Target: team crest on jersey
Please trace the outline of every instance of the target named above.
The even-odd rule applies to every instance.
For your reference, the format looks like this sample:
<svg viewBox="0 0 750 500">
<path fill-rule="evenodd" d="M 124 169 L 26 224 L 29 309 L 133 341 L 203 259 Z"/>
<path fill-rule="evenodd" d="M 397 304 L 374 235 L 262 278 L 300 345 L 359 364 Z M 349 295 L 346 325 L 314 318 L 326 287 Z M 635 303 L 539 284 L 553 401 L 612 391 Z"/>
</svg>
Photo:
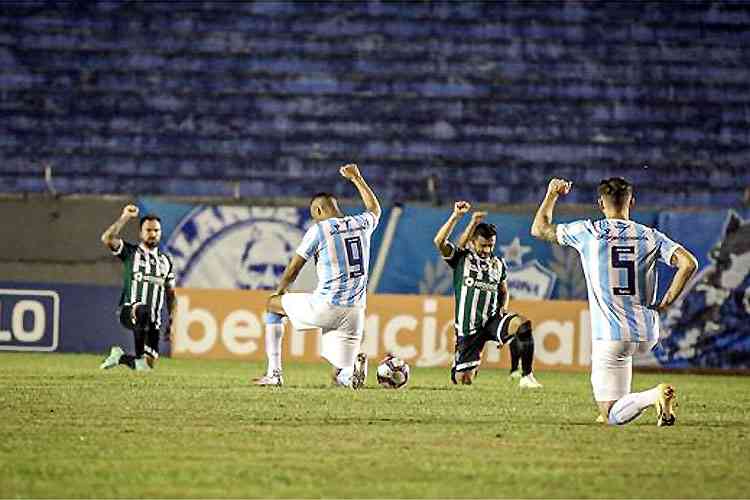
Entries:
<svg viewBox="0 0 750 500">
<path fill-rule="evenodd" d="M 521 245 L 520 238 L 515 237 L 509 245 L 500 245 L 507 267 L 507 281 L 509 290 L 512 297 L 518 299 L 530 299 L 535 300 L 548 299 L 552 295 L 557 275 L 536 260 L 523 263 L 523 256 L 530 251 L 532 247 Z"/>
<path fill-rule="evenodd" d="M 167 249 L 173 257 L 178 286 L 187 287 L 210 288 L 274 289 L 293 255 L 311 221 L 307 210 L 289 207 L 201 206 L 191 211 L 176 227 L 167 243 Z M 301 286 L 312 288 L 315 282 L 313 266 L 306 266 L 297 282 Z"/>
</svg>

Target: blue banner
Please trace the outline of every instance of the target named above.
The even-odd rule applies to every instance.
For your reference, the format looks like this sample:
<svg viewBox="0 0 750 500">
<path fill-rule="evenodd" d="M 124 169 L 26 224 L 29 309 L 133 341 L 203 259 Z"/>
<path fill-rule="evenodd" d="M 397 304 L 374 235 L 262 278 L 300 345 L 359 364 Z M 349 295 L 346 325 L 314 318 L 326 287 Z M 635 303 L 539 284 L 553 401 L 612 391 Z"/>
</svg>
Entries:
<svg viewBox="0 0 750 500">
<path fill-rule="evenodd" d="M 107 353 L 112 345 L 121 345 L 126 351 L 133 352 L 133 334 L 120 325 L 116 312 L 121 290 L 117 287 L 65 284 L 0 282 L 0 351 L 25 351 Z M 169 343 L 163 343 L 160 347 L 162 354 L 168 353 Z"/>
<path fill-rule="evenodd" d="M 664 331 L 656 355 L 661 365 L 679 368 L 717 368 L 750 369 L 750 210 L 741 211 L 679 212 L 666 212 L 659 216 L 659 229 L 674 238 L 695 254 L 699 262 L 699 271 L 678 303 L 671 308 L 662 323 Z"/>
<path fill-rule="evenodd" d="M 586 299 L 586 284 L 577 252 L 573 249 L 550 244 L 538 240 L 529 235 L 533 214 L 509 214 L 489 213 L 485 221 L 495 225 L 498 231 L 496 253 L 503 257 L 508 266 L 508 284 L 512 297 L 522 299 Z M 451 270 L 442 260 L 433 244 L 433 238 L 450 214 L 450 209 L 406 207 L 399 221 L 397 232 L 390 249 L 388 261 L 377 291 L 381 293 L 416 293 L 446 295 L 452 293 Z M 634 214 L 634 219 L 646 225 L 655 226 L 658 216 L 657 212 L 643 212 Z M 467 215 L 454 232 L 451 239 L 456 242 L 469 220 Z M 587 217 L 563 217 L 556 217 L 556 222 L 567 222 Z M 589 217 L 593 219 L 599 217 L 592 211 Z"/>
<path fill-rule="evenodd" d="M 174 259 L 177 282 L 179 287 L 237 289 L 274 289 L 286 266 L 293 256 L 306 230 L 313 221 L 307 208 L 290 207 L 243 206 L 221 205 L 193 205 L 162 202 L 152 198 L 142 198 L 137 202 L 142 212 L 158 214 L 162 220 L 163 245 Z M 314 265 L 306 265 L 292 288 L 299 290 L 312 290 L 317 283 Z M 371 252 L 373 256 L 377 255 L 383 231 L 378 229 L 373 237 Z M 361 213 L 362 207 L 342 206 L 346 213 Z M 384 210 L 381 216 L 381 225 L 387 222 L 391 210 Z"/>
</svg>

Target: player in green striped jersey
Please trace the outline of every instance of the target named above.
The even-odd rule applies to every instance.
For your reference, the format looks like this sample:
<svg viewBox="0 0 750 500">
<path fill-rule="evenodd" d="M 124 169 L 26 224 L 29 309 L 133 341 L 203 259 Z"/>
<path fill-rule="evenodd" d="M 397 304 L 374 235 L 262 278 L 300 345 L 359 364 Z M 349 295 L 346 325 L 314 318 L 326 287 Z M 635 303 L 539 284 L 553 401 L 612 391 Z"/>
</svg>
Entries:
<svg viewBox="0 0 750 500">
<path fill-rule="evenodd" d="M 174 287 L 175 283 L 174 267 L 171 257 L 158 248 L 161 237 L 161 221 L 156 215 L 146 215 L 140 219 L 140 243 L 136 245 L 126 242 L 120 238 L 119 233 L 128 221 L 138 216 L 138 208 L 132 204 L 124 208 L 121 217 L 103 233 L 101 240 L 123 263 L 123 287 L 118 312 L 120 323 L 134 333 L 135 355 L 126 354 L 120 346 L 114 346 L 99 368 L 105 369 L 112 368 L 121 364 L 137 370 L 151 370 L 159 356 L 159 334 L 162 321 L 162 306 L 166 300 L 170 320 L 173 316 L 175 301 Z M 165 335 L 169 335 L 170 326 L 168 320 Z"/>
<path fill-rule="evenodd" d="M 534 346 L 531 323 L 527 318 L 507 311 L 509 296 L 506 280 L 507 275 L 504 261 L 493 254 L 496 241 L 496 227 L 481 221 L 485 214 L 475 213 L 456 246 L 448 239 L 458 222 L 472 207 L 467 201 L 455 202 L 453 213 L 435 236 L 434 242 L 443 258 L 453 270 L 453 281 L 455 297 L 455 319 L 456 343 L 455 354 L 450 377 L 455 384 L 459 378 L 462 384 L 471 384 L 481 362 L 481 354 L 486 341 L 498 342 L 501 347 L 510 342 L 517 342 L 522 366 L 522 376 L 518 384 L 523 388 L 542 388 L 541 384 L 535 379 L 532 369 Z"/>
</svg>

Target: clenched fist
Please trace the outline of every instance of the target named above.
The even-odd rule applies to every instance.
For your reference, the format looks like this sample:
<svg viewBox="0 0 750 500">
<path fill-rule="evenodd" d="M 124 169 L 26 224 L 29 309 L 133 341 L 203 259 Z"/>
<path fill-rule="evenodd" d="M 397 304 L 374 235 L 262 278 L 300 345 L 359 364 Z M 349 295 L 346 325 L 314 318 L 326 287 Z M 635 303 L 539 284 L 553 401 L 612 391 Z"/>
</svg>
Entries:
<svg viewBox="0 0 750 500">
<path fill-rule="evenodd" d="M 340 167 L 340 174 L 345 178 L 353 181 L 354 180 L 361 177 L 357 164 L 348 164 Z"/>
<path fill-rule="evenodd" d="M 548 189 L 548 194 L 554 193 L 564 195 L 569 193 L 573 182 L 563 179 L 554 178 L 549 182 Z"/>
<path fill-rule="evenodd" d="M 469 202 L 465 201 L 458 201 L 454 203 L 454 209 L 453 211 L 454 213 L 462 216 L 468 212 L 471 208 L 471 206 Z"/>
<path fill-rule="evenodd" d="M 483 211 L 477 211 L 472 214 L 472 220 L 477 223 L 481 223 L 485 218 L 487 216 L 487 212 Z"/>
<path fill-rule="evenodd" d="M 138 207 L 132 204 L 129 204 L 123 208 L 122 215 L 123 218 L 130 219 L 137 217 L 139 213 L 139 211 Z"/>
</svg>

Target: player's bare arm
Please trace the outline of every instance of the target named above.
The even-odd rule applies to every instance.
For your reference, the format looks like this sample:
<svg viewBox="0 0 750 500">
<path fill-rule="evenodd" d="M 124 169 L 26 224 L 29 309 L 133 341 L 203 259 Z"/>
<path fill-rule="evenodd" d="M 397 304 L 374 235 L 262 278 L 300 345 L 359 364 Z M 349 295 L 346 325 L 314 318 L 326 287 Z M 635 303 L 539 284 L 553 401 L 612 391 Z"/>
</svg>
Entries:
<svg viewBox="0 0 750 500">
<path fill-rule="evenodd" d="M 670 262 L 670 266 L 678 268 L 664 296 L 656 309 L 660 312 L 666 310 L 669 306 L 673 304 L 683 291 L 686 285 L 697 269 L 698 265 L 695 256 L 690 252 L 681 247 L 673 253 Z"/>
<path fill-rule="evenodd" d="M 498 292 L 502 298 L 503 302 L 500 306 L 501 311 L 508 311 L 509 301 L 510 297 L 506 281 L 502 281 L 498 286 Z"/>
<path fill-rule="evenodd" d="M 459 248 L 464 248 L 472 237 L 476 226 L 480 223 L 486 218 L 487 212 L 482 211 L 478 211 L 473 213 L 471 219 L 469 223 L 459 238 L 457 244 Z"/>
<path fill-rule="evenodd" d="M 287 292 L 289 287 L 296 279 L 306 262 L 304 258 L 299 255 L 295 255 L 286 268 L 281 278 L 278 286 L 273 295 L 281 295 Z"/>
<path fill-rule="evenodd" d="M 351 181 L 357 189 L 367 210 L 373 213 L 378 218 L 381 216 L 381 208 L 378 199 L 372 190 L 362 176 L 356 164 L 348 164 L 340 167 L 340 174 L 345 178 Z"/>
<path fill-rule="evenodd" d="M 565 195 L 570 191 L 572 184 L 569 180 L 554 178 L 549 183 L 546 195 L 537 211 L 531 227 L 531 235 L 538 239 L 545 240 L 557 244 L 556 227 L 552 222 L 555 205 L 560 195 Z"/>
<path fill-rule="evenodd" d="M 176 294 L 174 288 L 168 286 L 165 290 L 165 298 L 168 314 L 168 318 L 165 329 L 164 334 L 164 340 L 171 340 L 171 329 L 173 321 L 175 317 L 176 303 Z"/>
<path fill-rule="evenodd" d="M 448 240 L 459 220 L 470 210 L 471 206 L 467 201 L 455 201 L 453 211 L 448 219 L 438 231 L 433 241 L 442 256 L 446 257 L 450 256 L 451 248 L 447 243 Z"/>
<path fill-rule="evenodd" d="M 122 214 L 120 216 L 101 236 L 101 240 L 103 244 L 113 251 L 117 250 L 122 245 L 122 241 L 119 236 L 122 229 L 127 223 L 130 220 L 137 217 L 139 212 L 137 206 L 130 204 L 123 208 Z"/>
</svg>

